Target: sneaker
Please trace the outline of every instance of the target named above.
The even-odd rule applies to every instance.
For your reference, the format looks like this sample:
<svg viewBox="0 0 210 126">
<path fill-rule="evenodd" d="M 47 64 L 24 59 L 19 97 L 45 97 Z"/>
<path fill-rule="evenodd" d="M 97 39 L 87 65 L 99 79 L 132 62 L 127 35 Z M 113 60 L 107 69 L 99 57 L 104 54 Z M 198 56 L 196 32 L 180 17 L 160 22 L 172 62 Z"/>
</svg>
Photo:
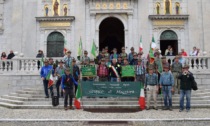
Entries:
<svg viewBox="0 0 210 126">
<path fill-rule="evenodd" d="M 172 111 L 173 111 L 172 107 L 169 107 L 169 110 Z"/>
<path fill-rule="evenodd" d="M 49 98 L 49 96 L 44 97 L 47 98 Z"/>
<path fill-rule="evenodd" d="M 187 109 L 186 112 L 190 112 L 190 109 Z"/>
<path fill-rule="evenodd" d="M 163 110 L 168 110 L 168 108 L 167 107 L 163 107 Z"/>
<path fill-rule="evenodd" d="M 180 109 L 179 112 L 182 112 L 183 110 L 184 109 Z"/>
</svg>

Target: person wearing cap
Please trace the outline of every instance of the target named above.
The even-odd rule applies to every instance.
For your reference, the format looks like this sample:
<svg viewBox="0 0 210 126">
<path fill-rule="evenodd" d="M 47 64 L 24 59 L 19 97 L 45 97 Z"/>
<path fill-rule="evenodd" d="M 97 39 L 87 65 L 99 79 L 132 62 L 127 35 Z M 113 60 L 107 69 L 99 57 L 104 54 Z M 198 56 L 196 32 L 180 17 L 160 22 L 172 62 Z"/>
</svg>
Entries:
<svg viewBox="0 0 210 126">
<path fill-rule="evenodd" d="M 153 97 L 154 103 L 154 109 L 157 110 L 158 110 L 157 105 L 157 99 L 158 83 L 158 78 L 157 74 L 153 73 L 153 68 L 151 67 L 147 68 L 149 69 L 149 74 L 148 72 L 145 76 L 145 88 L 147 91 L 147 105 L 146 110 L 149 110 L 150 108 L 150 103 L 151 97 Z"/>
<path fill-rule="evenodd" d="M 138 59 L 138 62 L 136 66 L 135 67 L 135 71 L 136 77 L 135 77 L 137 82 L 141 82 L 143 85 L 144 83 L 146 70 L 145 69 L 144 64 L 142 64 L 142 60 L 140 59 Z"/>
<path fill-rule="evenodd" d="M 97 70 L 97 76 L 99 77 L 99 81 L 101 82 L 105 82 L 108 81 L 108 68 L 105 64 L 105 59 L 103 58 L 101 59 L 101 63 L 102 64 L 98 65 Z"/>
<path fill-rule="evenodd" d="M 80 78 L 80 70 L 78 66 L 76 65 L 76 61 L 74 58 L 72 61 L 73 73 L 72 74 L 76 82 L 78 82 Z M 75 85 L 75 95 L 77 90 L 77 85 Z"/>
<path fill-rule="evenodd" d="M 138 61 L 138 57 L 137 53 L 134 53 L 133 58 L 130 63 L 130 65 L 137 65 Z"/>
<path fill-rule="evenodd" d="M 110 55 L 110 62 L 113 58 L 117 59 L 118 58 L 117 49 L 115 47 L 113 50 L 113 54 Z"/>
<path fill-rule="evenodd" d="M 118 81 L 119 82 L 120 81 L 120 77 L 121 67 L 118 63 L 117 65 L 117 59 L 113 58 L 112 60 L 112 64 L 110 65 L 109 66 L 109 73 L 111 82 L 117 82 Z"/>
<path fill-rule="evenodd" d="M 128 56 L 126 52 L 125 51 L 125 47 L 122 47 L 121 51 L 122 51 L 120 54 L 123 60 L 124 59 L 128 57 Z"/>
<path fill-rule="evenodd" d="M 133 77 L 121 77 L 121 81 L 123 82 L 130 81 L 134 81 L 135 80 L 135 76 Z M 124 65 L 122 66 L 129 66 L 129 63 L 127 58 L 125 58 L 124 61 Z"/>
<path fill-rule="evenodd" d="M 182 65 L 179 61 L 179 55 L 177 55 L 176 57 L 175 55 L 175 60 L 173 64 L 172 65 L 171 69 L 174 79 L 174 92 L 177 92 L 179 95 L 180 91 L 180 82 L 177 77 L 178 77 L 178 76 L 182 71 Z"/>
<path fill-rule="evenodd" d="M 66 110 L 68 109 L 67 105 L 68 107 L 68 96 L 69 98 L 69 109 L 74 109 L 72 105 L 72 102 L 75 95 L 75 85 L 79 85 L 78 84 L 75 80 L 72 74 L 71 75 L 71 71 L 70 68 L 66 68 L 65 70 L 65 74 L 61 76 L 63 77 L 62 78 L 61 82 L 62 88 L 64 95 L 64 109 Z"/>
<path fill-rule="evenodd" d="M 174 78 L 171 72 L 169 72 L 169 67 L 170 66 L 166 65 L 164 67 L 164 72 L 161 74 L 159 84 L 160 84 L 160 88 L 162 89 L 164 100 L 164 105 L 163 110 L 165 110 L 170 109 L 168 110 L 172 111 L 172 92 L 175 90 L 173 89 L 174 83 Z"/>
<path fill-rule="evenodd" d="M 97 56 L 99 62 L 100 64 L 100 60 L 103 58 L 105 58 L 105 50 L 103 48 L 100 54 L 99 52 L 98 58 Z"/>
<path fill-rule="evenodd" d="M 55 71 L 55 68 L 56 70 L 57 65 L 54 61 L 52 57 L 50 57 L 49 60 L 49 65 L 51 65 Z"/>
<path fill-rule="evenodd" d="M 134 47 L 131 47 L 130 51 L 131 49 L 131 51 L 128 56 L 128 61 L 131 62 L 134 56 L 135 52 L 134 51 Z"/>
<path fill-rule="evenodd" d="M 62 59 L 59 63 L 59 65 L 55 70 L 55 75 L 57 78 L 56 86 L 57 92 L 57 96 L 60 97 L 60 93 L 59 89 L 61 84 L 61 78 L 63 74 L 64 76 L 65 72 L 65 65 L 64 67 Z M 63 97 L 63 93 L 61 90 L 61 97 Z"/>
<path fill-rule="evenodd" d="M 110 55 L 108 51 L 108 46 L 106 46 L 105 49 L 105 57 L 110 57 Z"/>
<path fill-rule="evenodd" d="M 111 64 L 110 59 L 109 61 L 109 57 L 105 57 L 105 63 L 108 68 Z"/>
<path fill-rule="evenodd" d="M 88 53 L 85 49 L 84 53 L 84 57 L 83 55 L 82 60 L 83 62 L 86 61 L 90 62 L 90 58 L 88 57 Z"/>
<path fill-rule="evenodd" d="M 45 98 L 49 98 L 48 90 L 48 84 L 49 80 L 47 80 L 48 73 L 49 74 L 54 74 L 54 71 L 52 66 L 48 64 L 50 63 L 49 62 L 46 58 L 44 62 L 45 65 L 41 68 L 40 75 L 43 81 L 45 96 Z M 52 85 L 49 89 L 50 89 L 51 96 L 52 98 L 54 94 L 53 91 L 53 87 Z"/>
<path fill-rule="evenodd" d="M 65 57 L 64 55 L 64 60 L 63 60 L 66 67 L 70 67 L 71 66 L 73 57 L 71 57 L 71 51 L 69 51 L 71 50 L 67 51 L 67 55 Z"/>
<path fill-rule="evenodd" d="M 122 57 L 123 56 L 119 55 L 118 54 L 117 63 L 122 66 L 123 65 L 124 65 L 122 58 Z"/>
<path fill-rule="evenodd" d="M 156 73 L 157 71 L 157 65 L 154 60 L 149 57 L 148 56 L 148 60 L 146 64 L 146 72 L 149 73 L 149 69 L 147 69 L 152 67 L 153 69 L 153 73 Z"/>
<path fill-rule="evenodd" d="M 182 73 L 179 74 L 178 79 L 180 79 L 181 82 L 180 83 L 180 108 L 179 112 L 182 112 L 184 109 L 184 98 L 186 95 L 186 112 L 189 112 L 191 107 L 191 91 L 192 85 L 191 85 L 194 80 L 193 73 L 192 75 L 190 71 L 189 73 L 188 66 L 189 65 L 185 65 L 182 70 Z"/>
</svg>

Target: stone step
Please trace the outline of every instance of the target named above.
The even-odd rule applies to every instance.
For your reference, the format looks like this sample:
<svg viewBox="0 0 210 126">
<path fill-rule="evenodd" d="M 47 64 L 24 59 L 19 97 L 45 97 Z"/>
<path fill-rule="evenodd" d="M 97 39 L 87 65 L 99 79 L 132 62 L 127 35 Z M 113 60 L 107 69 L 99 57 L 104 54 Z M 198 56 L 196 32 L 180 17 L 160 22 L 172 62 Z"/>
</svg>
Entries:
<svg viewBox="0 0 210 126">
<path fill-rule="evenodd" d="M 64 107 L 65 106 L 61 105 L 55 107 L 51 105 L 17 105 L 6 103 L 4 103 L 0 102 L 0 106 L 3 106 L 8 108 L 17 109 L 63 109 Z M 139 107 L 139 105 L 83 105 L 80 107 L 85 108 L 112 108 L 133 108 L 131 109 L 135 108 L 138 109 Z M 192 103 L 191 108 L 210 108 L 210 105 L 208 104 L 193 104 Z M 179 108 L 179 104 L 173 104 L 173 108 Z M 162 108 L 162 105 L 158 105 L 158 108 Z"/>
<path fill-rule="evenodd" d="M 45 97 L 44 93 L 43 95 L 39 94 L 41 95 L 35 94 L 23 94 L 15 93 L 11 93 L 8 95 L 22 97 L 35 98 L 44 98 Z"/>
<path fill-rule="evenodd" d="M 13 100 L 8 99 L 4 98 L 0 98 L 0 102 L 2 102 L 14 104 L 22 105 L 23 103 L 23 101 Z"/>
<path fill-rule="evenodd" d="M 44 98 L 34 98 L 22 97 L 14 96 L 4 95 L 0 97 L 5 98 L 13 100 L 27 101 L 41 101 L 48 100 L 50 99 Z"/>
</svg>

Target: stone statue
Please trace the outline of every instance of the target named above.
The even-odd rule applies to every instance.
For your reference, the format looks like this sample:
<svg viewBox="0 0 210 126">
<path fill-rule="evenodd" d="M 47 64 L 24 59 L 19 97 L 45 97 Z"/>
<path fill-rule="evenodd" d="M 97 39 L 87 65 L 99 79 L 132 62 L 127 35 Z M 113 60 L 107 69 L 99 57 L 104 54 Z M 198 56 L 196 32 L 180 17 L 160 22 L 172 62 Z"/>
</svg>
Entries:
<svg viewBox="0 0 210 126">
<path fill-rule="evenodd" d="M 47 5 L 45 8 L 45 15 L 48 16 L 49 9 Z"/>
<path fill-rule="evenodd" d="M 178 16 L 179 12 L 179 8 L 180 8 L 178 3 L 177 5 L 176 3 L 176 13 Z"/>
<path fill-rule="evenodd" d="M 58 4 L 57 0 L 55 0 L 54 7 L 53 5 L 54 12 L 54 16 L 58 16 L 58 12 L 59 2 Z"/>
<path fill-rule="evenodd" d="M 165 3 L 166 14 L 170 14 L 170 1 L 168 0 L 166 0 Z"/>
<path fill-rule="evenodd" d="M 65 5 L 64 10 L 64 16 L 67 16 L 67 7 Z"/>
<path fill-rule="evenodd" d="M 156 7 L 157 12 L 158 16 L 160 13 L 160 5 L 158 3 Z"/>
</svg>

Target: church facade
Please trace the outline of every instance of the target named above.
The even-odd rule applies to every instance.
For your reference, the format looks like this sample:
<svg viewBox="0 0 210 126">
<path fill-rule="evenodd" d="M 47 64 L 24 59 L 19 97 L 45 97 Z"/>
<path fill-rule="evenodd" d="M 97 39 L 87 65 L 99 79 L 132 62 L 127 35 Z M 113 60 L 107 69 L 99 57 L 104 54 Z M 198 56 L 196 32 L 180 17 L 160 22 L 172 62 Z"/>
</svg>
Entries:
<svg viewBox="0 0 210 126">
<path fill-rule="evenodd" d="M 0 0 L 0 52 L 4 51 L 8 53 L 11 50 L 23 53 L 25 57 L 35 57 L 38 50 L 43 50 L 45 55 L 49 57 L 59 57 L 63 56 L 63 49 L 66 48 L 71 50 L 73 56 L 77 57 L 77 52 L 80 40 L 82 41 L 83 49 L 90 52 L 93 41 L 100 50 L 106 46 L 108 46 L 110 50 L 116 48 L 120 51 L 121 47 L 125 47 L 128 53 L 133 46 L 137 52 L 140 45 L 141 40 L 143 44 L 143 51 L 147 54 L 153 36 L 158 47 L 164 52 L 168 45 L 171 45 L 176 55 L 181 49 L 185 49 L 189 53 L 194 46 L 209 54 L 210 43 L 208 41 L 210 38 L 210 18 L 209 14 L 210 10 L 210 0 Z"/>
</svg>

